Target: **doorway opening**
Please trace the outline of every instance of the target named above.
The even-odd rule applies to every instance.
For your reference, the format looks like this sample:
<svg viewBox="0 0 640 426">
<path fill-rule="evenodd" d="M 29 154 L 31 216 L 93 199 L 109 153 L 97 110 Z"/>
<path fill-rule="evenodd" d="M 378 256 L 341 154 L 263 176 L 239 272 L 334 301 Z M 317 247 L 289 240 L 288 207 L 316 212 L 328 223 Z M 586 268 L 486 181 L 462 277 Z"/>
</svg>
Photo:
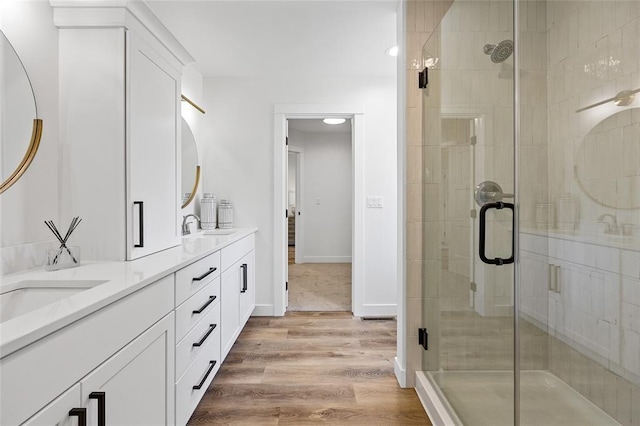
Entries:
<svg viewBox="0 0 640 426">
<path fill-rule="evenodd" d="M 344 119 L 338 124 L 327 124 L 321 119 L 288 119 L 287 205 L 288 285 L 288 311 L 352 311 L 352 222 L 352 211 L 353 189 L 351 184 L 352 170 L 352 128 L 350 119 Z"/>
<path fill-rule="evenodd" d="M 351 121 L 351 177 L 342 185 L 350 187 L 352 191 L 350 220 L 351 225 L 351 312 L 356 316 L 364 316 L 366 312 L 364 301 L 364 205 L 362 201 L 364 197 L 364 115 L 361 107 L 352 105 L 336 104 L 284 104 L 274 106 L 274 235 L 273 258 L 274 262 L 273 315 L 282 317 L 287 310 L 288 300 L 288 211 L 287 166 L 288 162 L 287 127 L 288 120 L 302 119 L 344 118 Z"/>
</svg>

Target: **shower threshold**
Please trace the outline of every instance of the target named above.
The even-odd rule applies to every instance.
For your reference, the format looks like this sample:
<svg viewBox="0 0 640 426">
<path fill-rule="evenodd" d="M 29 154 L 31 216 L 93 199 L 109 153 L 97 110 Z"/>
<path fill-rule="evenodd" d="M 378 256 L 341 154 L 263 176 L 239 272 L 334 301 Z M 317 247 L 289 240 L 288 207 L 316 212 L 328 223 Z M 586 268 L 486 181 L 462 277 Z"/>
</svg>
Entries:
<svg viewBox="0 0 640 426">
<path fill-rule="evenodd" d="M 434 424 L 450 425 L 485 426 L 513 425 L 513 373 L 509 371 L 441 371 L 437 372 L 417 372 L 417 391 Z M 559 378 L 547 371 L 537 370 L 527 370 L 520 373 L 521 382 L 520 391 L 520 425 L 527 426 L 595 426 L 620 425 L 614 419 Z"/>
</svg>

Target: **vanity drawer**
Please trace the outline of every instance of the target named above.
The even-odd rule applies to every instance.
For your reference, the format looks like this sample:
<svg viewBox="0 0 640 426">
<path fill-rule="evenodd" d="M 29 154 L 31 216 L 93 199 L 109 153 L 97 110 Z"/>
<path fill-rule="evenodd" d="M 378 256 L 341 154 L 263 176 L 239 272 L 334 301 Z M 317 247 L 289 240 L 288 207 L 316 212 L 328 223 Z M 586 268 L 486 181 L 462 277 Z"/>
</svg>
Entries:
<svg viewBox="0 0 640 426">
<path fill-rule="evenodd" d="M 176 278 L 175 305 L 178 306 L 193 294 L 205 286 L 214 279 L 220 275 L 220 252 L 216 252 L 203 258 L 176 272 Z"/>
<path fill-rule="evenodd" d="M 176 372 L 175 377 L 179 378 L 198 355 L 202 353 L 208 354 L 213 359 L 219 359 L 220 349 L 220 304 L 217 304 L 176 346 L 175 363 L 176 361 Z"/>
<path fill-rule="evenodd" d="M 245 255 L 253 249 L 255 245 L 255 238 L 254 233 L 226 247 L 221 250 L 221 254 L 222 270 L 226 270 L 238 261 Z"/>
<path fill-rule="evenodd" d="M 176 425 L 186 425 L 191 415 L 212 381 L 221 364 L 219 351 L 216 353 L 202 351 L 196 358 L 176 384 L 175 394 L 176 406 Z M 194 390 L 194 386 L 200 388 Z"/>
<path fill-rule="evenodd" d="M 216 277 L 213 281 L 208 284 L 187 300 L 176 309 L 176 341 L 180 340 L 188 333 L 190 329 L 209 313 L 220 303 L 220 277 Z"/>
</svg>

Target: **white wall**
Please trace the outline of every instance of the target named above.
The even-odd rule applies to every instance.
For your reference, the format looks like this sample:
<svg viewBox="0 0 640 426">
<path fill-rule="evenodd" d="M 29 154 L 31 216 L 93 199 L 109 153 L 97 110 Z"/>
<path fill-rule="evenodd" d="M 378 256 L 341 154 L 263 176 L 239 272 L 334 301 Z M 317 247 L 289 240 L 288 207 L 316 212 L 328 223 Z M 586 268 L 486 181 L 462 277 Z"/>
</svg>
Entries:
<svg viewBox="0 0 640 426">
<path fill-rule="evenodd" d="M 31 80 L 37 102 L 38 116 L 43 119 L 43 134 L 38 152 L 31 166 L 19 181 L 0 196 L 0 210 L 1 226 L 0 237 L 1 255 L 0 274 L 6 274 L 34 267 L 43 266 L 45 250 L 55 245 L 55 240 L 42 221 L 51 219 L 60 227 L 65 228 L 71 218 L 59 216 L 59 179 L 61 155 L 59 151 L 58 118 L 58 46 L 57 30 L 53 24 L 52 9 L 47 1 L 28 1 L 7 0 L 0 3 L 0 27 L 15 48 L 23 63 Z"/>
<path fill-rule="evenodd" d="M 302 185 L 303 190 L 300 211 L 303 216 L 303 242 L 302 263 L 339 263 L 351 261 L 352 243 L 351 244 L 352 230 L 351 222 L 352 216 L 352 154 L 351 133 L 325 133 L 301 132 L 289 129 L 289 146 L 299 147 L 304 150 Z"/>
<path fill-rule="evenodd" d="M 208 142 L 204 150 L 204 189 L 230 198 L 235 206 L 234 218 L 236 226 L 257 226 L 259 230 L 256 239 L 256 279 L 258 312 L 267 313 L 273 309 L 273 264 L 274 182 L 273 157 L 273 112 L 275 104 L 340 104 L 361 105 L 364 112 L 364 133 L 365 194 L 384 196 L 385 207 L 381 209 L 365 209 L 364 304 L 373 307 L 396 303 L 396 206 L 397 202 L 396 145 L 396 77 L 378 77 L 294 76 L 277 74 L 242 78 L 204 78 L 204 101 L 209 107 L 203 130 L 204 137 Z"/>
</svg>

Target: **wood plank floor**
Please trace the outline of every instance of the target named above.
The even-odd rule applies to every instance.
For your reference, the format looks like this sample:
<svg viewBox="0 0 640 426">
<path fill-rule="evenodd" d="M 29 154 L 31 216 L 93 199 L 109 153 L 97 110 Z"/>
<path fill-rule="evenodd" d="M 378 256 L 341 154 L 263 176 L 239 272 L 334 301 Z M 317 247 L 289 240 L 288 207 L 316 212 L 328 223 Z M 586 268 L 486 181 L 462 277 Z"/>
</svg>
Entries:
<svg viewBox="0 0 640 426">
<path fill-rule="evenodd" d="M 239 424 L 250 425 L 301 425 L 322 423 L 327 424 L 376 425 L 429 425 L 430 423 L 414 390 L 399 388 L 393 372 L 393 358 L 396 352 L 396 322 L 391 320 L 362 321 L 348 313 L 295 312 L 278 318 L 264 317 L 251 318 L 221 368 L 190 420 L 189 425 Z"/>
</svg>

